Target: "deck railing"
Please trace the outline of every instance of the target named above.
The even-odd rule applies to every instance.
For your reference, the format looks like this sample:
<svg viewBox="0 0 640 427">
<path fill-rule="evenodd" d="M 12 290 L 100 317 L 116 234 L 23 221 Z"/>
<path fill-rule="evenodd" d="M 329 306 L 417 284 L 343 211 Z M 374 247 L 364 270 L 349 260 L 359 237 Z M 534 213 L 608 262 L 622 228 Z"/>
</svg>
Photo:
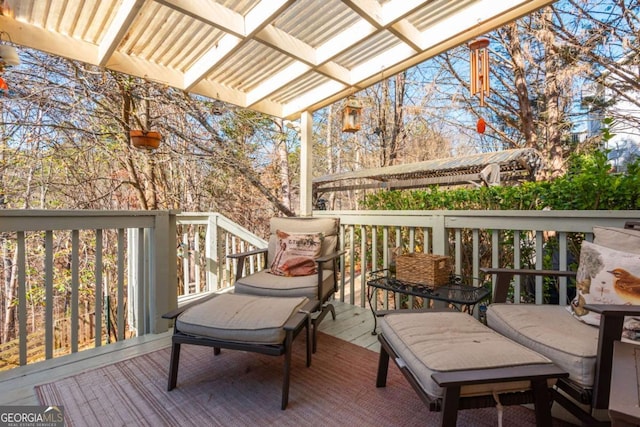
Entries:
<svg viewBox="0 0 640 427">
<path fill-rule="evenodd" d="M 574 269 L 581 239 L 593 240 L 592 230 L 594 226 L 607 226 L 622 227 L 626 220 L 640 218 L 640 211 L 314 211 L 314 216 L 328 216 L 339 217 L 341 221 L 340 242 L 345 254 L 341 261 L 341 277 L 338 298 L 353 305 L 366 306 L 366 282 L 371 272 L 391 267 L 394 253 L 422 252 L 452 256 L 455 273 L 471 277 L 475 286 L 491 279 L 481 276 L 480 267 L 546 268 L 563 270 Z M 201 229 L 200 234 L 218 236 L 206 238 L 207 286 L 185 286 L 184 295 L 191 294 L 194 289 L 211 291 L 225 289 L 233 285 L 235 268 L 227 258 L 227 254 L 265 247 L 267 242 L 253 235 L 247 230 L 232 223 L 218 214 L 192 213 L 178 216 L 178 224 L 197 224 Z M 514 302 L 530 301 L 540 304 L 549 300 L 542 278 L 537 278 L 535 283 L 525 286 L 516 279 L 513 297 Z M 561 279 L 551 298 L 562 304 L 568 304 L 567 279 Z M 262 256 L 249 259 L 248 272 L 255 271 L 265 265 Z M 195 271 L 198 266 L 192 263 L 199 257 L 184 257 L 184 271 Z M 188 232 L 183 237 L 183 243 L 199 254 L 198 243 L 189 243 Z M 185 284 L 192 281 L 184 279 Z"/>
<path fill-rule="evenodd" d="M 226 255 L 267 247 L 267 241 L 218 213 L 182 213 L 177 215 L 176 219 L 180 241 L 178 255 L 181 260 L 181 272 L 179 280 L 181 288 L 179 295 L 180 302 L 203 293 L 224 291 L 230 289 L 234 282 L 235 267 Z M 264 258 L 260 256 L 251 257 L 245 270 L 249 273 L 259 270 L 264 264 Z"/>
<path fill-rule="evenodd" d="M 43 358 L 56 357 L 56 323 L 68 325 L 69 354 L 83 348 L 81 322 L 86 322 L 95 332 L 89 332 L 95 346 L 126 337 L 128 333 L 140 335 L 167 331 L 168 325 L 160 316 L 182 301 L 204 293 L 230 290 L 234 282 L 235 267 L 228 254 L 266 247 L 268 242 L 219 214 L 213 213 L 182 213 L 151 211 L 0 211 L 0 240 L 2 244 L 2 310 L 10 315 L 3 327 L 3 337 L 8 327 L 13 325 L 17 331 L 17 366 L 33 359 L 28 344 L 32 332 L 44 334 Z M 473 277 L 478 285 L 491 278 L 482 277 L 480 267 L 524 267 L 572 269 L 581 239 L 592 240 L 591 230 L 595 225 L 622 227 L 627 219 L 640 219 L 640 211 L 315 211 L 314 216 L 335 216 L 341 219 L 340 244 L 346 252 L 340 263 L 341 273 L 337 298 L 351 304 L 366 307 L 366 281 L 372 271 L 391 267 L 394 250 L 451 255 L 456 273 Z M 532 284 L 516 284 L 513 300 L 542 303 L 549 299 L 543 281 Z M 568 287 L 566 282 L 559 282 L 555 297 L 562 305 L 567 303 Z M 253 256 L 245 268 L 248 273 L 261 269 L 265 259 Z M 33 331 L 38 321 L 44 326 Z"/>
<path fill-rule="evenodd" d="M 316 211 L 315 216 L 338 216 L 341 221 L 343 247 L 347 252 L 344 262 L 339 298 L 347 303 L 365 306 L 366 281 L 372 271 L 388 268 L 392 261 L 391 249 L 400 248 L 400 252 L 421 252 L 452 256 L 455 273 L 474 278 L 474 282 L 477 286 L 485 280 L 480 271 L 482 267 L 546 268 L 563 270 L 576 268 L 573 264 L 579 253 L 579 241 L 583 239 L 593 240 L 592 230 L 594 226 L 623 227 L 626 220 L 640 218 L 640 211 L 329 211 Z M 548 297 L 545 293 L 542 278 L 538 278 L 527 295 L 537 304 L 547 302 Z M 567 281 L 563 279 L 559 283 L 554 297 L 561 305 L 568 302 Z M 525 284 L 515 281 L 513 300 L 518 303 L 526 299 L 523 290 Z"/>
<path fill-rule="evenodd" d="M 28 362 L 76 352 L 88 346 L 97 347 L 109 342 L 122 340 L 132 335 L 141 335 L 167 331 L 167 322 L 160 317 L 174 305 L 176 268 L 176 244 L 175 215 L 169 212 L 153 211 L 88 211 L 0 210 L 0 233 L 2 282 L 1 307 L 3 316 L 1 352 L 8 365 L 24 365 Z M 80 322 L 87 323 L 94 329 L 94 333 L 85 333 L 86 329 Z M 31 345 L 33 341 L 43 343 L 38 346 Z M 93 343 L 86 341 L 87 336 L 92 337 Z"/>
</svg>

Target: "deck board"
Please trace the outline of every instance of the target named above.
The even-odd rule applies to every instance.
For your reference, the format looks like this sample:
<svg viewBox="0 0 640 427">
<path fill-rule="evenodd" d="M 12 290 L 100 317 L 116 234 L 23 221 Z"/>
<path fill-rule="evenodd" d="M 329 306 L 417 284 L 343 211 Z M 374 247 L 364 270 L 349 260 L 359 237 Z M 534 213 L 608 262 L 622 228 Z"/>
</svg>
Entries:
<svg viewBox="0 0 640 427">
<path fill-rule="evenodd" d="M 61 357 L 13 369 L 8 371 L 0 372 L 0 405 L 39 405 L 33 386 L 50 382 L 83 372 L 170 346 L 171 340 L 171 331 L 163 334 L 148 335 L 119 342 Z M 375 351 L 379 351 L 379 344 L 376 336 L 370 335 L 373 327 L 373 318 L 369 310 L 341 302 L 335 300 L 334 305 L 336 309 L 337 316 L 334 322 L 329 315 L 320 325 L 320 331 Z"/>
</svg>

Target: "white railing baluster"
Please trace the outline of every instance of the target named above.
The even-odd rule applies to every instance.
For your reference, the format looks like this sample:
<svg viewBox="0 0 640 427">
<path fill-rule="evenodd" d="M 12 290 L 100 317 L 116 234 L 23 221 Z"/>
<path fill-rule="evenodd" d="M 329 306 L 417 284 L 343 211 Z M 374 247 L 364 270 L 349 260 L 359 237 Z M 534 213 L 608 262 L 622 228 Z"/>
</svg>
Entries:
<svg viewBox="0 0 640 427">
<path fill-rule="evenodd" d="M 415 252 L 416 241 L 416 231 L 415 227 L 409 227 L 409 234 L 408 238 L 409 240 L 408 245 L 408 249 L 409 253 L 411 253 Z M 407 298 L 407 300 L 408 308 L 412 309 L 414 304 L 414 297 L 410 294 Z M 398 255 L 397 253 L 396 256 Z"/>
<path fill-rule="evenodd" d="M 45 274 L 45 359 L 53 359 L 54 341 L 54 325 L 53 310 L 54 306 L 53 285 L 53 256 L 54 252 L 53 241 L 53 231 L 47 230 L 45 233 L 45 258 L 44 262 Z"/>
<path fill-rule="evenodd" d="M 382 230 L 382 255 L 383 269 L 389 269 L 389 251 L 390 247 L 389 240 L 389 226 L 385 225 Z M 389 309 L 388 305 L 389 291 L 385 290 L 382 291 L 383 297 L 383 309 L 387 310 Z"/>
<path fill-rule="evenodd" d="M 124 340 L 124 297 L 125 275 L 125 252 L 126 248 L 125 243 L 125 229 L 118 229 L 117 270 L 117 281 L 116 285 L 117 299 L 117 310 L 116 314 L 117 318 L 117 331 L 113 331 L 116 333 L 117 341 L 120 341 Z"/>
<path fill-rule="evenodd" d="M 521 230 L 514 230 L 514 251 L 513 268 L 517 269 L 521 267 Z M 517 275 L 514 279 L 514 303 L 521 303 L 521 277 Z M 498 265 L 494 266 L 498 268 Z"/>
<path fill-rule="evenodd" d="M 352 242 L 356 241 L 355 240 L 355 229 L 353 225 L 350 225 L 348 229 L 349 231 L 349 243 L 350 241 L 349 250 L 349 254 L 350 262 L 349 269 L 350 277 L 349 284 L 350 288 L 349 303 L 354 306 L 355 302 L 355 264 L 356 260 L 355 247 Z"/>
<path fill-rule="evenodd" d="M 432 249 L 432 235 L 427 227 L 423 227 L 423 253 L 429 253 Z"/>
<path fill-rule="evenodd" d="M 231 246 L 231 237 L 230 233 L 224 233 L 224 237 L 225 253 L 232 253 L 238 249 Z M 226 267 L 225 271 L 231 271 L 231 274 L 235 276 L 237 260 L 231 260 L 225 257 L 225 263 Z M 215 289 L 219 289 L 219 284 L 217 284 Z"/>
<path fill-rule="evenodd" d="M 491 265 L 494 266 L 499 264 L 499 262 L 501 251 L 502 243 L 500 240 L 500 230 L 492 230 L 491 235 L 492 246 L 491 249 Z M 477 279 L 474 280 L 474 285 L 478 285 L 477 281 L 479 276 L 473 276 Z"/>
<path fill-rule="evenodd" d="M 150 330 L 149 326 L 150 322 L 149 315 L 149 310 L 145 301 L 150 301 L 150 292 L 149 290 L 151 277 L 150 264 L 154 246 L 153 235 L 149 229 L 141 228 L 139 230 L 142 239 L 141 248 L 142 257 L 141 264 L 142 268 L 138 273 L 139 277 L 138 296 L 138 300 L 137 308 L 139 313 L 138 320 L 138 327 L 136 331 L 137 336 L 145 335 Z"/>
<path fill-rule="evenodd" d="M 472 277 L 479 277 L 479 263 L 480 253 L 479 249 L 480 245 L 479 233 L 479 229 L 475 228 L 472 231 L 472 274 L 471 272 Z"/>
<path fill-rule="evenodd" d="M 95 275 L 95 346 L 99 348 L 102 344 L 102 314 L 103 300 L 102 302 L 103 292 L 102 288 L 103 280 L 103 233 L 103 229 L 96 229 L 95 234 L 96 242 Z"/>
<path fill-rule="evenodd" d="M 361 244 L 360 245 L 360 279 L 359 283 L 360 287 L 360 306 L 364 307 L 366 303 L 366 282 L 368 274 L 367 267 L 367 242 L 368 238 L 365 225 L 360 225 Z M 356 246 L 355 241 L 353 244 L 354 248 Z"/>
<path fill-rule="evenodd" d="M 197 293 L 202 292 L 201 286 L 200 269 L 200 256 L 201 258 L 200 249 L 200 245 L 199 226 L 196 225 L 194 228 L 194 255 L 193 259 L 194 265 L 195 292 Z"/>
<path fill-rule="evenodd" d="M 21 366 L 27 364 L 27 337 L 28 333 L 27 328 L 27 312 L 26 265 L 26 255 L 25 232 L 20 230 L 17 234 L 17 247 L 18 255 L 17 259 L 18 269 L 18 311 L 19 343 L 19 362 Z"/>
<path fill-rule="evenodd" d="M 395 243 L 391 249 L 393 251 L 397 248 L 402 248 L 403 246 L 402 238 L 401 233 L 402 230 L 401 227 L 396 227 Z M 394 298 L 395 303 L 395 307 L 400 307 L 401 305 L 401 301 L 402 297 L 400 293 L 395 293 Z M 391 257 L 393 256 L 393 252 L 392 253 L 388 255 L 390 256 L 389 263 L 391 263 Z"/>
<path fill-rule="evenodd" d="M 184 295 L 188 295 L 190 292 L 190 248 L 189 241 L 190 241 L 188 233 L 189 227 L 186 227 L 182 235 L 182 249 L 183 257 L 182 261 L 183 269 L 183 291 Z"/>
<path fill-rule="evenodd" d="M 79 310 L 79 288 L 80 284 L 79 279 L 79 230 L 75 229 L 71 233 L 72 250 L 71 261 L 71 335 L 71 352 L 74 353 L 78 352 L 78 332 Z"/>
<path fill-rule="evenodd" d="M 559 232 L 558 235 L 559 260 L 558 270 L 567 270 L 567 232 Z M 559 288 L 558 290 L 559 300 L 559 305 L 567 305 L 568 302 L 566 297 L 562 297 L 567 295 L 567 277 L 561 277 L 558 284 Z"/>
<path fill-rule="evenodd" d="M 455 274 L 462 274 L 462 230 L 458 228 L 454 230 L 454 244 L 455 242 L 454 256 Z"/>
<path fill-rule="evenodd" d="M 536 258 L 536 264 L 535 262 L 536 269 L 543 269 L 543 260 L 544 240 L 544 236 L 543 231 L 536 231 L 536 250 L 535 254 Z M 543 279 L 540 275 L 535 278 L 535 304 L 542 304 L 543 300 Z"/>
<path fill-rule="evenodd" d="M 136 301 L 135 310 L 137 311 L 136 320 L 136 335 L 143 335 L 146 329 L 145 314 L 145 304 L 140 303 L 145 300 L 146 267 L 147 263 L 146 239 L 145 228 L 138 228 L 137 231 L 138 238 L 137 242 L 138 250 L 138 257 L 137 262 L 138 266 L 137 273 Z"/>
<path fill-rule="evenodd" d="M 346 270 L 345 262 L 346 257 L 343 256 L 340 263 L 340 278 L 338 294 L 341 302 L 345 302 L 345 296 L 346 278 L 345 280 Z M 345 250 L 346 246 L 345 237 L 346 239 L 346 226 L 341 224 L 339 229 L 340 237 L 339 235 L 340 247 L 341 250 Z"/>
<path fill-rule="evenodd" d="M 377 252 L 378 243 L 377 242 L 377 231 L 378 227 L 374 225 L 375 226 L 371 226 L 371 237 L 372 251 L 371 249 L 372 257 L 372 271 L 375 271 L 379 269 L 378 259 Z"/>
<path fill-rule="evenodd" d="M 205 292 L 210 292 L 217 289 L 217 278 L 220 272 L 218 271 L 219 267 L 218 265 L 219 257 L 216 240 L 217 240 L 217 227 L 213 226 L 209 217 L 205 231 L 205 285 L 206 287 Z"/>
</svg>

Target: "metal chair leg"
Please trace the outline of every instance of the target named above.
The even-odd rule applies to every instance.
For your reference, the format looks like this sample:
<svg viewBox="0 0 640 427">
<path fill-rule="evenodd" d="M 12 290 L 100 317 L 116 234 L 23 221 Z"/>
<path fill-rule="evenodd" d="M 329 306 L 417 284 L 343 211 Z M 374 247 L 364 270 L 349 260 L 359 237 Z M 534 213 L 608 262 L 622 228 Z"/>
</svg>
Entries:
<svg viewBox="0 0 640 427">
<path fill-rule="evenodd" d="M 179 364 L 180 348 L 181 348 L 179 343 L 173 343 L 172 348 L 170 362 L 170 369 L 169 373 L 168 386 L 167 390 L 170 391 L 176 387 L 178 370 Z"/>
<path fill-rule="evenodd" d="M 288 404 L 288 400 L 290 381 L 290 375 L 291 361 L 292 351 L 293 331 L 287 331 L 284 346 L 285 344 L 284 363 L 284 375 L 282 393 L 282 398 L 281 409 L 285 410 Z"/>
</svg>

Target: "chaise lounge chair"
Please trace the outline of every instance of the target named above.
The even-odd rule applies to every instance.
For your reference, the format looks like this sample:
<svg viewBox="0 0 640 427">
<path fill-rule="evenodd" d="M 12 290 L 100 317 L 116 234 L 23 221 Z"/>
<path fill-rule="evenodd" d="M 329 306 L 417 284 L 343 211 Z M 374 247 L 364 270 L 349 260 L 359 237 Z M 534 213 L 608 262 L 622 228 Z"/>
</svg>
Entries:
<svg viewBox="0 0 640 427">
<path fill-rule="evenodd" d="M 335 319 L 335 309 L 329 301 L 337 290 L 338 259 L 344 252 L 338 251 L 339 239 L 339 218 L 291 217 L 275 217 L 270 220 L 270 232 L 268 248 L 230 255 L 228 257 L 237 261 L 236 272 L 235 293 L 259 296 L 284 297 L 305 297 L 318 301 L 319 310 L 312 314 L 313 336 L 313 352 L 316 352 L 317 334 L 317 327 L 328 313 Z M 261 271 L 244 276 L 246 257 L 264 254 L 265 265 Z"/>
<path fill-rule="evenodd" d="M 624 316 L 640 316 L 640 306 L 635 305 L 635 291 L 640 291 L 640 285 L 626 284 L 620 279 L 620 275 L 631 273 L 631 277 L 640 276 L 640 222 L 626 222 L 625 229 L 594 227 L 594 243 L 586 242 L 582 244 L 580 263 L 577 274 L 578 295 L 568 306 L 556 305 L 506 304 L 509 286 L 514 275 L 527 276 L 556 276 L 575 277 L 577 273 L 569 272 L 494 268 L 482 269 L 485 273 L 495 275 L 494 298 L 487 311 L 487 324 L 501 334 L 547 357 L 568 373 L 570 377 L 559 379 L 553 398 L 586 425 L 600 425 L 601 415 L 594 416 L 594 410 L 609 408 L 614 342 L 622 339 L 625 324 L 633 326 L 633 320 Z"/>
</svg>

